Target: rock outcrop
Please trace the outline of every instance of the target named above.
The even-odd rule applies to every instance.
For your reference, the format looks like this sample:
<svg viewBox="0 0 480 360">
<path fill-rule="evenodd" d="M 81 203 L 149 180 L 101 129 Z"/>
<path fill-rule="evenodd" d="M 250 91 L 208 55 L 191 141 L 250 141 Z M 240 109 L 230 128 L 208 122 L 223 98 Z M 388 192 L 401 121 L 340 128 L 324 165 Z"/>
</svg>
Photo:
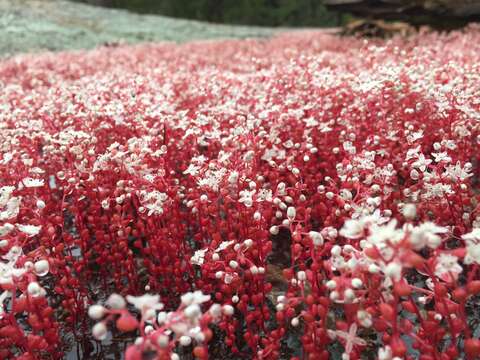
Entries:
<svg viewBox="0 0 480 360">
<path fill-rule="evenodd" d="M 378 19 L 399 20 L 409 22 L 418 25 L 429 25 L 439 28 L 446 28 L 459 26 L 470 21 L 480 20 L 480 0 L 325 0 L 326 5 L 331 9 L 339 11 L 345 11 L 359 16 Z"/>
</svg>

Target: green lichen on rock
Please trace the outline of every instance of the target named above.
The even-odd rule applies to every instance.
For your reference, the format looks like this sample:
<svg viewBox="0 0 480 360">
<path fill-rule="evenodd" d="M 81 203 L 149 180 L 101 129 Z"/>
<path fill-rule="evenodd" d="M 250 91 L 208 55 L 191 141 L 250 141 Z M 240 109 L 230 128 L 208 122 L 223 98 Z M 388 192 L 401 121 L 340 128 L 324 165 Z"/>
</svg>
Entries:
<svg viewBox="0 0 480 360">
<path fill-rule="evenodd" d="M 168 41 L 182 42 L 192 40 L 228 38 L 267 37 L 278 31 L 277 29 L 245 26 L 234 26 L 204 23 L 196 21 L 176 19 L 155 15 L 144 15 L 136 14 L 123 10 L 108 9 L 62 0 L 0 0 L 0 57 L 21 52 L 33 52 L 49 50 L 64 50 L 89 48 L 111 43 L 130 43 Z"/>
</svg>

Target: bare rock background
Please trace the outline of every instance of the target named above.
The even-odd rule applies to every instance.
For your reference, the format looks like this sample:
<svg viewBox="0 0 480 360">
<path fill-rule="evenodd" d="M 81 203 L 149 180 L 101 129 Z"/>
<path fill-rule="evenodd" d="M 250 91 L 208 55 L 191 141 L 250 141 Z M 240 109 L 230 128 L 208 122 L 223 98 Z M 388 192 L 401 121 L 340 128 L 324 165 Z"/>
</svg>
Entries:
<svg viewBox="0 0 480 360">
<path fill-rule="evenodd" d="M 358 16 L 394 20 L 400 20 L 413 23 L 420 25 L 431 25 L 435 27 L 444 28 L 461 26 L 465 22 L 480 20 L 480 0 L 324 0 L 328 8 L 339 11 L 345 11 Z"/>
</svg>

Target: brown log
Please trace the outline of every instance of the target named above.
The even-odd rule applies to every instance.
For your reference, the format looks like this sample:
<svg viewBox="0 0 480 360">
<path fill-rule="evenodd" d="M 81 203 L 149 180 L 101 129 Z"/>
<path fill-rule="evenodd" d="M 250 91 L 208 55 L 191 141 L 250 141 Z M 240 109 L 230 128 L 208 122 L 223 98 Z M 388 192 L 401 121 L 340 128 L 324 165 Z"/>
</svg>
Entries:
<svg viewBox="0 0 480 360">
<path fill-rule="evenodd" d="M 426 24 L 436 27 L 455 27 L 471 21 L 480 21 L 480 0 L 325 0 L 327 7 L 333 10 L 344 12 L 348 12 L 361 17 L 373 19 L 399 20 L 408 22 L 418 25 Z"/>
</svg>

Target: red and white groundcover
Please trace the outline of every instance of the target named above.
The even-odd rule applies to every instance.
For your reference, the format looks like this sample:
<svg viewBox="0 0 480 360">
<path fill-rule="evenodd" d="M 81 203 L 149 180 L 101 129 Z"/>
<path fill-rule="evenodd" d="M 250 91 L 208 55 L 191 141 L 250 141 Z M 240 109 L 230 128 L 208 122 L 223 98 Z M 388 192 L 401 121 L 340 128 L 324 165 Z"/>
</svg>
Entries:
<svg viewBox="0 0 480 360">
<path fill-rule="evenodd" d="M 344 38 L 319 32 L 299 32 L 280 35 L 271 39 L 207 41 L 179 45 L 171 43 L 105 47 L 89 51 L 20 55 L 0 61 L 0 359 L 62 359 L 75 348 L 97 347 L 122 339 L 125 359 L 220 359 L 220 352 L 237 359 L 473 359 L 480 354 L 480 211 L 479 199 L 480 89 L 480 28 L 471 27 L 451 34 L 424 33 L 390 40 Z"/>
</svg>

